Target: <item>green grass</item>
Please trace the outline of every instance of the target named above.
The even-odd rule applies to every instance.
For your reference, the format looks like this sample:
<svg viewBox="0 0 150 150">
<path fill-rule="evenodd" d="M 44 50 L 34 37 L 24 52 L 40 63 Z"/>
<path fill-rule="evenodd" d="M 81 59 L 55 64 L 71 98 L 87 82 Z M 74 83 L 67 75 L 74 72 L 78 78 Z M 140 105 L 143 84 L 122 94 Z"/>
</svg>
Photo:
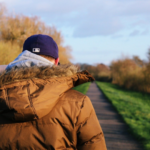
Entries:
<svg viewBox="0 0 150 150">
<path fill-rule="evenodd" d="M 89 89 L 89 87 L 91 83 L 92 82 L 89 82 L 82 84 L 73 88 L 73 89 L 78 91 L 84 94 L 86 94 L 88 89 Z"/>
<path fill-rule="evenodd" d="M 111 83 L 100 82 L 96 82 L 99 87 L 103 92 L 106 97 L 110 100 L 112 104 L 116 109 L 130 129 L 129 130 L 144 146 L 146 150 L 150 150 L 150 94 L 144 94 L 137 92 L 121 89 L 119 86 L 111 84 Z"/>
</svg>

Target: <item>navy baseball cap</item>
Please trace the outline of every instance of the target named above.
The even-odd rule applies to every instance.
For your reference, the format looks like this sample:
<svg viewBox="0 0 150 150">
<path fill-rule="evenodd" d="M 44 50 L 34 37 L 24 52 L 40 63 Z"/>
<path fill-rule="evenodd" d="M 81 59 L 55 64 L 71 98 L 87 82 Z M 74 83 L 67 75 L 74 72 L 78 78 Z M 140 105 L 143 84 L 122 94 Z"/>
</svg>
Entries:
<svg viewBox="0 0 150 150">
<path fill-rule="evenodd" d="M 47 35 L 37 34 L 38 35 L 33 35 L 27 38 L 24 43 L 23 47 L 23 51 L 26 50 L 27 50 L 33 53 L 40 55 L 40 54 L 43 55 L 50 56 L 56 59 L 58 58 L 58 47 L 56 43 L 53 39 L 53 38 Z"/>
</svg>

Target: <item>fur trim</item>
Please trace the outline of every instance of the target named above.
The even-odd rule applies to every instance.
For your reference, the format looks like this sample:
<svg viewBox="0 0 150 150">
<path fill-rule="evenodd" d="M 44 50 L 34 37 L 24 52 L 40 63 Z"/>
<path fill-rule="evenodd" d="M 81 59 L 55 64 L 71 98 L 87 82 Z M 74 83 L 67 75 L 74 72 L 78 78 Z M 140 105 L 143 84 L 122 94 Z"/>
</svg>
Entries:
<svg viewBox="0 0 150 150">
<path fill-rule="evenodd" d="M 8 83 L 10 83 L 17 80 L 33 78 L 39 78 L 44 79 L 48 78 L 65 77 L 71 76 L 77 73 L 78 71 L 78 67 L 70 64 L 68 65 L 64 65 L 49 67 L 48 66 L 40 67 L 35 66 L 31 67 L 17 68 L 13 68 L 9 71 L 4 71 L 4 72 L 0 74 L 0 87 L 5 84 Z"/>
</svg>

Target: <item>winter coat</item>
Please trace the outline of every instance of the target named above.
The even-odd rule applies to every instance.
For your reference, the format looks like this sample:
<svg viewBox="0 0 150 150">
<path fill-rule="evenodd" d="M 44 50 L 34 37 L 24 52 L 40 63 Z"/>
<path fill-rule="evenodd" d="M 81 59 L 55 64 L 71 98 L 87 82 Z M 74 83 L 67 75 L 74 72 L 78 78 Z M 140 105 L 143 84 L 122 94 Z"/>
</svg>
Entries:
<svg viewBox="0 0 150 150">
<path fill-rule="evenodd" d="M 87 82 L 94 80 L 92 76 L 86 71 L 78 72 L 76 67 L 72 65 L 66 65 L 62 66 L 54 66 L 51 68 L 46 66 L 44 67 L 38 67 L 34 66 L 29 68 L 25 67 L 19 68 L 14 68 L 7 72 L 3 72 L 0 76 L 0 150 L 71 150 L 106 150 L 106 147 L 103 133 L 90 100 L 88 97 L 81 93 L 72 89 L 73 87 L 81 84 Z"/>
</svg>

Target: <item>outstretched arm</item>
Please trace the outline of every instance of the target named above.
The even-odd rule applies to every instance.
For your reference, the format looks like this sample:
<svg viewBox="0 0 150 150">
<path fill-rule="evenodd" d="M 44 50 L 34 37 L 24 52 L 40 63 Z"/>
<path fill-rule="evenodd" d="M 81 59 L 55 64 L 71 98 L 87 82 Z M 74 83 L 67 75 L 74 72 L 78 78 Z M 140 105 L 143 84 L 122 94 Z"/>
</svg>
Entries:
<svg viewBox="0 0 150 150">
<path fill-rule="evenodd" d="M 95 112 L 95 111 L 89 98 L 86 96 L 83 102 L 82 107 L 80 113 L 78 117 L 77 126 L 77 149 L 80 150 L 107 150 L 104 137 L 103 132 L 101 128 Z"/>
</svg>

